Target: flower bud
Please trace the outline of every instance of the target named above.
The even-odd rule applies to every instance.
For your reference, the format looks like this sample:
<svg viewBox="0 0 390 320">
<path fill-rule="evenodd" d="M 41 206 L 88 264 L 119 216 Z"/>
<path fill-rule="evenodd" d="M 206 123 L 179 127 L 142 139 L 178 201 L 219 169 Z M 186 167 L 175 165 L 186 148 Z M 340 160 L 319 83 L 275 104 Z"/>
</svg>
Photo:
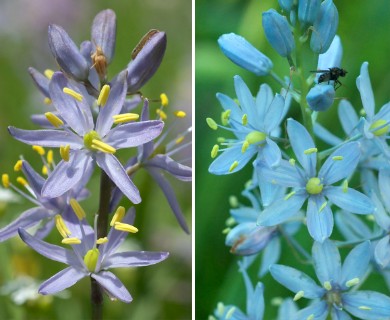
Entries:
<svg viewBox="0 0 390 320">
<path fill-rule="evenodd" d="M 51 24 L 48 29 L 49 46 L 56 61 L 64 73 L 78 81 L 83 81 L 87 80 L 89 72 L 89 66 L 87 61 L 84 57 L 79 51 L 77 47 L 65 30 L 60 27 L 56 25 Z"/>
<path fill-rule="evenodd" d="M 314 29 L 311 37 L 310 46 L 312 50 L 316 53 L 323 53 L 327 51 L 332 42 L 337 30 L 339 17 L 337 9 L 332 0 L 325 0 L 320 7 L 320 11 L 314 24 Z"/>
<path fill-rule="evenodd" d="M 106 60 L 107 64 L 110 63 L 114 55 L 116 36 L 116 15 L 112 10 L 108 9 L 102 11 L 96 15 L 93 22 L 91 32 L 91 37 L 93 45 L 101 50 Z"/>
<path fill-rule="evenodd" d="M 313 25 L 313 24 L 317 17 L 320 9 L 321 0 L 301 0 L 299 1 L 298 10 L 298 18 L 301 24 L 304 25 Z"/>
<path fill-rule="evenodd" d="M 310 107 L 313 111 L 324 111 L 328 110 L 331 105 L 333 104 L 335 93 L 334 87 L 332 82 L 332 84 L 320 84 L 316 85 L 311 89 L 306 97 L 306 99 Z"/>
<path fill-rule="evenodd" d="M 152 77 L 160 65 L 165 52 L 167 40 L 165 32 L 163 32 L 156 30 L 150 30 L 141 40 L 132 53 L 132 61 L 128 64 L 127 69 L 128 74 L 127 78 L 128 90 L 129 93 L 135 93 Z"/>
<path fill-rule="evenodd" d="M 290 56 L 291 52 L 295 49 L 295 44 L 292 32 L 291 32 L 289 24 L 286 18 L 278 13 L 274 9 L 270 9 L 262 14 L 262 22 L 265 34 L 267 39 L 273 48 L 283 57 Z"/>
<path fill-rule="evenodd" d="M 269 58 L 259 51 L 243 37 L 233 33 L 225 34 L 218 38 L 218 43 L 223 53 L 233 62 L 239 66 L 259 76 L 267 75 L 273 66 L 272 62 Z"/>
<path fill-rule="evenodd" d="M 50 80 L 41 73 L 32 67 L 30 67 L 29 66 L 28 71 L 33 80 L 35 84 L 39 90 L 44 96 L 49 98 L 50 97 L 49 90 L 49 84 Z"/>
<path fill-rule="evenodd" d="M 289 12 L 290 12 L 291 9 L 293 4 L 294 0 L 278 0 L 278 2 L 281 8 L 286 11 Z"/>
</svg>

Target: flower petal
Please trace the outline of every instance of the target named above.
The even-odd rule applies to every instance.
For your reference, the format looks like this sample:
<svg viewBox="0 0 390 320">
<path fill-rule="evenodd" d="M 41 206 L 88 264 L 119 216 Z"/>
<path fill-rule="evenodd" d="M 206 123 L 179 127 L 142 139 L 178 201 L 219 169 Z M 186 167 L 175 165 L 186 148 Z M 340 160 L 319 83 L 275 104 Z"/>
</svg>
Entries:
<svg viewBox="0 0 390 320">
<path fill-rule="evenodd" d="M 41 195 L 41 191 L 45 182 L 45 179 L 40 176 L 30 165 L 25 159 L 22 163 L 22 169 L 23 173 L 27 179 L 29 185 L 34 192 L 36 197 L 39 199 Z"/>
<path fill-rule="evenodd" d="M 90 275 L 93 278 L 106 290 L 110 297 L 114 297 L 126 303 L 132 302 L 132 298 L 130 294 L 121 281 L 112 273 L 108 271 L 102 271 L 97 274 L 94 273 Z"/>
<path fill-rule="evenodd" d="M 114 12 L 110 9 L 106 9 L 98 13 L 94 18 L 91 30 L 91 37 L 93 44 L 101 49 L 103 53 L 107 60 L 107 63 L 110 63 L 114 55 L 116 35 L 116 16 Z"/>
<path fill-rule="evenodd" d="M 341 260 L 340 255 L 338 249 L 331 240 L 327 239 L 322 243 L 318 242 L 314 242 L 312 249 L 312 253 L 316 275 L 322 285 L 324 285 L 324 282 L 329 281 L 333 285 L 338 284 L 340 278 L 341 270 Z"/>
<path fill-rule="evenodd" d="M 382 293 L 370 291 L 357 291 L 355 292 L 350 292 L 342 294 L 343 305 L 346 310 L 353 315 L 361 319 L 379 320 L 388 319 L 390 318 L 390 298 Z"/>
<path fill-rule="evenodd" d="M 361 67 L 360 72 L 360 74 L 357 79 L 356 82 L 357 87 L 360 93 L 361 98 L 363 106 L 364 109 L 367 115 L 368 120 L 371 121 L 373 118 L 375 111 L 375 104 L 373 92 L 368 71 L 368 62 L 364 62 Z"/>
<path fill-rule="evenodd" d="M 269 133 L 274 130 L 274 129 L 280 125 L 284 111 L 285 104 L 285 100 L 283 96 L 279 94 L 276 94 L 272 101 L 264 118 L 264 124 L 265 130 L 268 134 Z"/>
<path fill-rule="evenodd" d="M 248 87 L 240 76 L 236 75 L 234 78 L 234 82 L 236 94 L 239 101 L 242 112 L 247 115 L 248 121 L 252 126 L 258 122 L 260 127 L 262 127 L 262 123 L 264 118 L 260 119 L 256 117 L 256 107 L 254 98 Z"/>
<path fill-rule="evenodd" d="M 130 267 L 136 267 L 147 266 L 155 264 L 160 262 L 164 260 L 168 257 L 169 253 L 167 252 L 159 252 L 139 251 L 127 252 L 123 252 L 112 254 L 106 259 L 104 261 L 102 265 L 103 269 L 113 268 Z"/>
<path fill-rule="evenodd" d="M 341 124 L 344 131 L 347 135 L 348 137 L 352 136 L 355 132 L 357 128 L 357 125 L 359 121 L 359 118 L 356 112 L 351 103 L 347 100 L 344 99 L 340 101 L 338 108 L 338 114 L 340 121 L 341 119 Z"/>
<path fill-rule="evenodd" d="M 345 210 L 353 213 L 362 214 L 371 214 L 374 212 L 375 208 L 370 198 L 363 194 L 353 189 L 349 188 L 348 187 L 347 192 L 344 192 L 343 187 L 327 187 L 323 192 L 324 195 L 329 198 L 329 200 L 339 207 Z"/>
<path fill-rule="evenodd" d="M 145 163 L 145 167 L 155 167 L 166 171 L 171 174 L 176 178 L 182 181 L 192 181 L 192 169 L 189 167 L 181 164 L 175 161 L 168 156 L 159 154 L 149 160 Z"/>
<path fill-rule="evenodd" d="M 54 294 L 68 288 L 72 286 L 76 283 L 83 278 L 88 274 L 80 270 L 72 267 L 69 267 L 59 272 L 43 283 L 41 285 L 38 292 L 43 295 Z"/>
<path fill-rule="evenodd" d="M 375 260 L 379 265 L 382 269 L 383 268 L 387 267 L 390 263 L 390 236 L 388 235 L 387 235 L 377 242 L 376 247 L 375 245 L 375 250 L 374 254 Z"/>
<path fill-rule="evenodd" d="M 277 144 L 273 141 L 267 137 L 266 140 L 267 143 L 264 146 L 263 153 L 263 157 L 268 166 L 272 168 L 277 166 L 280 164 L 282 156 L 281 157 L 281 152 Z"/>
<path fill-rule="evenodd" d="M 322 196 L 310 196 L 308 201 L 307 214 L 307 224 L 308 230 L 311 236 L 317 241 L 322 243 L 326 239 L 331 235 L 333 228 L 334 223 L 332 211 L 330 205 L 326 204 L 326 199 Z M 325 203 L 325 207 L 321 207 L 324 205 Z"/>
<path fill-rule="evenodd" d="M 296 313 L 292 319 L 295 320 L 299 320 L 311 318 L 317 320 L 326 320 L 329 312 L 328 310 L 328 306 L 326 302 L 327 301 L 318 301 L 305 308 L 300 310 Z M 336 319 L 331 318 L 334 320 Z"/>
</svg>

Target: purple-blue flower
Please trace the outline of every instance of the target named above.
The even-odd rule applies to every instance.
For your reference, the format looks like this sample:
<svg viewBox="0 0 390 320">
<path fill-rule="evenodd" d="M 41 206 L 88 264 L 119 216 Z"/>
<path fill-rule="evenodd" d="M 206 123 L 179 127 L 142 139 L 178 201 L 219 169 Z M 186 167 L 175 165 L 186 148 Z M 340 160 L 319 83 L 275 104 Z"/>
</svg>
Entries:
<svg viewBox="0 0 390 320">
<path fill-rule="evenodd" d="M 289 194 L 264 210 L 258 219 L 258 225 L 271 226 L 284 222 L 294 215 L 304 204 L 308 200 L 306 217 L 309 234 L 317 241 L 322 242 L 331 235 L 333 227 L 333 218 L 331 203 L 348 211 L 359 214 L 372 214 L 375 208 L 369 197 L 349 187 L 346 179 L 341 186 L 333 186 L 334 183 L 347 178 L 353 173 L 358 163 L 360 155 L 359 144 L 355 142 L 346 143 L 336 150 L 330 155 L 317 173 L 317 150 L 311 137 L 303 125 L 292 119 L 288 119 L 287 130 L 292 148 L 301 167 L 297 165 L 295 159 L 290 159 L 290 161 L 282 160 L 279 167 L 272 169 L 263 161 L 258 161 L 256 165 L 262 177 L 272 183 L 293 188 Z"/>
<path fill-rule="evenodd" d="M 21 228 L 19 230 L 19 234 L 23 241 L 33 249 L 42 255 L 52 260 L 60 262 L 68 265 L 68 267 L 59 272 L 40 285 L 39 292 L 44 295 L 54 294 L 72 286 L 85 277 L 89 276 L 97 281 L 100 285 L 110 297 L 128 303 L 132 301 L 132 297 L 120 280 L 112 273 L 108 269 L 146 266 L 155 264 L 164 260 L 168 257 L 168 252 L 162 252 L 134 251 L 116 252 L 127 236 L 127 232 L 121 231 L 121 227 L 129 228 L 131 230 L 135 215 L 135 211 L 132 207 L 122 219 L 116 219 L 107 237 L 102 239 L 98 239 L 95 232 L 86 221 L 85 218 L 80 219 L 76 217 L 74 212 L 68 212 L 65 222 L 58 218 L 57 227 L 61 233 L 65 232 L 63 243 L 68 243 L 72 246 L 72 250 L 48 243 L 31 236 L 28 232 Z"/>
<path fill-rule="evenodd" d="M 95 124 L 90 107 L 96 102 L 94 98 L 88 95 L 84 87 L 67 79 L 62 73 L 58 72 L 53 75 L 50 85 L 50 94 L 53 104 L 64 121 L 52 120 L 59 129 L 47 130 L 25 130 L 9 127 L 10 132 L 16 139 L 28 144 L 50 147 L 59 147 L 63 158 L 48 178 L 42 189 L 42 197 L 58 197 L 70 189 L 82 180 L 84 174 L 96 163 L 133 203 L 139 203 L 141 199 L 137 188 L 130 179 L 122 165 L 114 155 L 117 149 L 135 147 L 151 141 L 161 133 L 163 126 L 163 121 L 147 121 L 119 124 L 111 129 L 115 118 L 121 111 L 125 100 L 127 86 L 126 81 L 126 73 L 122 72 L 111 88 L 108 96 L 104 95 L 107 100 L 103 102 L 98 100 L 99 113 Z"/>
<path fill-rule="evenodd" d="M 364 278 L 368 268 L 370 260 L 370 242 L 366 241 L 355 247 L 346 257 L 343 264 L 341 264 L 341 258 L 338 250 L 334 243 L 327 239 L 323 243 L 315 242 L 312 248 L 312 253 L 315 271 L 321 287 L 310 277 L 304 273 L 291 267 L 282 265 L 274 265 L 270 267 L 270 272 L 274 279 L 290 290 L 295 293 L 294 301 L 303 297 L 315 300 L 309 306 L 299 311 L 292 319 L 296 320 L 307 319 L 326 319 L 330 315 L 332 319 L 350 319 L 350 314 L 360 319 L 368 319 L 372 320 L 389 319 L 390 315 L 390 298 L 384 294 L 372 291 L 353 290 L 354 286 L 359 284 Z"/>
</svg>

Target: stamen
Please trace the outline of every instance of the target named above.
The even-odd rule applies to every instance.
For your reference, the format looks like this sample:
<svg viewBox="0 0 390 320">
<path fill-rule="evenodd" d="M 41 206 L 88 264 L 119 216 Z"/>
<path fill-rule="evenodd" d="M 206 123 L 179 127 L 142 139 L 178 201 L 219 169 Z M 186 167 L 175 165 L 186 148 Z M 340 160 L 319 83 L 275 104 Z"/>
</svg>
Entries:
<svg viewBox="0 0 390 320">
<path fill-rule="evenodd" d="M 94 139 L 93 138 L 91 147 L 96 150 L 106 153 L 114 154 L 116 151 L 116 149 L 105 143 L 104 142 L 97 139 Z"/>
<path fill-rule="evenodd" d="M 221 121 L 224 126 L 226 126 L 228 123 L 230 117 L 231 111 L 232 110 L 228 109 L 221 113 Z"/>
<path fill-rule="evenodd" d="M 80 244 L 81 242 L 81 240 L 75 237 L 71 237 L 73 238 L 65 238 L 60 242 L 64 244 L 69 244 L 71 245 L 76 244 Z"/>
<path fill-rule="evenodd" d="M 314 314 L 310 314 L 306 319 L 307 320 L 314 320 L 315 319 L 315 315 Z"/>
<path fill-rule="evenodd" d="M 242 119 L 242 123 L 245 127 L 246 126 L 248 122 L 248 118 L 247 114 L 245 114 L 243 115 L 241 121 Z"/>
<path fill-rule="evenodd" d="M 368 310 L 366 311 L 372 310 L 372 308 L 367 306 L 359 306 L 358 308 L 361 310 Z"/>
<path fill-rule="evenodd" d="M 114 228 L 115 230 L 127 232 L 132 233 L 137 233 L 138 231 L 139 230 L 135 227 L 129 224 L 119 222 L 115 222 L 114 224 Z"/>
<path fill-rule="evenodd" d="M 69 160 L 70 152 L 70 145 L 65 145 L 67 146 L 60 146 L 60 154 L 62 159 L 66 162 L 70 161 Z"/>
<path fill-rule="evenodd" d="M 44 74 L 50 81 L 54 73 L 54 71 L 50 69 L 46 69 L 45 71 L 44 69 Z"/>
<path fill-rule="evenodd" d="M 186 116 L 186 112 L 179 110 L 177 111 L 175 111 L 174 114 L 176 117 L 181 118 L 185 118 Z"/>
<path fill-rule="evenodd" d="M 61 235 L 64 238 L 68 238 L 71 234 L 70 230 L 67 227 L 61 216 L 57 214 L 55 217 L 55 221 L 56 227 L 58 231 Z"/>
<path fill-rule="evenodd" d="M 345 179 L 342 184 L 342 189 L 343 193 L 347 193 L 348 191 L 348 181 L 349 180 Z"/>
<path fill-rule="evenodd" d="M 124 123 L 127 122 L 134 121 L 139 119 L 139 115 L 135 113 L 125 113 L 123 114 L 114 115 L 113 117 L 114 121 L 114 124 Z"/>
<path fill-rule="evenodd" d="M 217 155 L 219 151 L 219 145 L 215 144 L 212 149 L 211 154 L 211 158 L 212 158 L 214 159 Z"/>
<path fill-rule="evenodd" d="M 161 105 L 164 107 L 168 106 L 169 100 L 166 94 L 165 93 L 161 93 L 160 95 Z"/>
<path fill-rule="evenodd" d="M 305 291 L 301 290 L 297 292 L 293 299 L 293 301 L 296 301 L 300 299 L 304 296 L 304 292 Z"/>
<path fill-rule="evenodd" d="M 330 282 L 329 281 L 325 281 L 323 285 L 324 288 L 328 291 L 330 291 L 332 288 L 332 286 Z"/>
<path fill-rule="evenodd" d="M 158 109 L 157 108 L 156 113 L 159 115 L 160 119 L 165 120 L 167 119 L 167 116 L 165 112 L 160 109 Z"/>
<path fill-rule="evenodd" d="M 64 87 L 63 90 L 64 93 L 69 95 L 73 97 L 75 99 L 81 102 L 83 98 L 83 96 L 79 93 L 78 93 L 75 91 L 67 87 Z"/>
<path fill-rule="evenodd" d="M 53 150 L 49 149 L 51 150 L 48 150 L 47 157 L 47 161 L 50 166 L 53 162 L 53 154 L 54 156 Z"/>
<path fill-rule="evenodd" d="M 297 191 L 293 191 L 291 192 L 284 197 L 284 200 L 287 200 L 291 198 L 296 192 Z"/>
<path fill-rule="evenodd" d="M 10 184 L 9 179 L 9 175 L 7 174 L 2 174 L 2 183 L 5 188 L 9 188 Z"/>
<path fill-rule="evenodd" d="M 103 86 L 100 92 L 99 96 L 97 100 L 97 104 L 102 107 L 104 107 L 108 99 L 110 92 L 110 86 L 106 84 L 106 85 Z"/>
<path fill-rule="evenodd" d="M 46 97 L 44 99 L 44 104 L 49 105 L 53 102 L 52 101 L 50 98 Z"/>
<path fill-rule="evenodd" d="M 319 211 L 319 213 L 323 211 L 322 210 L 327 206 L 327 201 L 326 201 L 320 206 Z"/>
<path fill-rule="evenodd" d="M 34 146 L 33 144 L 32 149 L 35 151 L 41 156 L 45 155 L 45 151 L 43 147 L 35 145 Z"/>
<path fill-rule="evenodd" d="M 21 170 L 22 168 L 23 161 L 22 160 L 18 160 L 15 164 L 14 167 L 14 171 L 17 172 Z"/>
<path fill-rule="evenodd" d="M 79 203 L 75 198 L 71 198 L 69 202 L 73 210 L 80 221 L 84 218 L 86 217 L 85 211 L 84 210 Z"/>
<path fill-rule="evenodd" d="M 175 140 L 175 144 L 179 144 L 184 141 L 185 137 L 183 134 L 182 136 L 180 136 Z"/>
<path fill-rule="evenodd" d="M 318 149 L 317 151 L 317 148 L 311 148 L 304 150 L 304 154 L 307 155 L 314 154 L 312 153 L 317 153 Z"/>
<path fill-rule="evenodd" d="M 332 157 L 332 160 L 336 161 L 343 160 L 343 156 L 336 156 Z"/>
<path fill-rule="evenodd" d="M 108 242 L 108 238 L 106 237 L 101 238 L 97 239 L 96 244 L 100 245 L 104 243 L 107 243 Z"/>
<path fill-rule="evenodd" d="M 241 151 L 242 153 L 246 153 L 245 152 L 248 148 L 250 145 L 250 144 L 246 139 L 243 143 Z"/>
<path fill-rule="evenodd" d="M 227 313 L 226 314 L 226 318 L 227 320 L 232 318 L 234 311 L 235 313 L 236 307 L 231 307 Z"/>
<path fill-rule="evenodd" d="M 42 170 L 43 171 L 41 171 L 43 175 L 48 175 L 48 169 L 46 165 L 43 165 Z"/>
<path fill-rule="evenodd" d="M 289 160 L 290 165 L 295 166 L 296 162 L 296 160 L 292 158 L 290 159 Z"/>
<path fill-rule="evenodd" d="M 46 112 L 45 115 L 48 121 L 56 128 L 62 127 L 64 124 L 64 122 L 59 118 L 57 116 L 50 112 Z"/>
<path fill-rule="evenodd" d="M 125 208 L 123 206 L 119 206 L 116 211 L 110 223 L 111 228 L 117 222 L 121 222 L 125 214 Z"/>
<path fill-rule="evenodd" d="M 346 285 L 348 288 L 358 284 L 360 281 L 360 279 L 358 278 L 354 278 L 352 279 L 347 281 L 346 284 Z"/>
<path fill-rule="evenodd" d="M 23 177 L 17 177 L 16 181 L 21 185 L 25 187 L 26 185 L 27 187 L 28 183 Z"/>
<path fill-rule="evenodd" d="M 234 161 L 230 167 L 229 170 L 229 172 L 231 172 L 238 166 L 239 162 L 238 161 Z"/>
<path fill-rule="evenodd" d="M 213 130 L 217 130 L 218 126 L 215 121 L 211 118 L 206 118 L 206 122 L 211 129 Z"/>
<path fill-rule="evenodd" d="M 222 230 L 222 234 L 227 235 L 231 230 L 232 229 L 228 227 Z"/>
</svg>

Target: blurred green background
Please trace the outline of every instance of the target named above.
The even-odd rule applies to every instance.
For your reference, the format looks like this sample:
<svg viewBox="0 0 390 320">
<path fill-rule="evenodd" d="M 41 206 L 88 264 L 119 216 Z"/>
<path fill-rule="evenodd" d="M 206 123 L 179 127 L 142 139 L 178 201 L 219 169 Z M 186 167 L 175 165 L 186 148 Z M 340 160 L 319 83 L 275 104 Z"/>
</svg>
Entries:
<svg viewBox="0 0 390 320">
<path fill-rule="evenodd" d="M 162 64 L 156 74 L 141 91 L 150 99 L 156 99 L 164 91 L 169 97 L 171 111 L 181 109 L 187 111 L 188 117 L 180 123 L 175 123 L 171 138 L 191 125 L 191 94 L 192 90 L 191 67 L 192 42 L 191 35 L 191 0 L 168 0 L 163 2 L 151 0 L 115 1 L 40 0 L 36 1 L 18 0 L 13 1 L 1 1 L 0 6 L 0 89 L 1 102 L 0 109 L 0 173 L 9 173 L 12 181 L 17 177 L 12 167 L 21 154 L 40 172 L 42 165 L 39 157 L 30 147 L 12 139 L 7 132 L 8 124 L 27 129 L 38 128 L 29 121 L 30 114 L 46 111 L 43 100 L 27 72 L 27 67 L 32 66 L 41 71 L 56 67 L 47 45 L 47 27 L 49 23 L 55 23 L 62 26 L 77 44 L 90 38 L 90 27 L 94 17 L 98 12 L 109 7 L 115 11 L 117 16 L 117 40 L 115 57 L 109 69 L 110 78 L 126 66 L 130 58 L 131 52 L 141 38 L 149 29 L 156 28 L 166 32 L 168 40 L 167 50 Z M 134 301 L 130 304 L 105 300 L 104 319 L 191 319 L 191 235 L 186 235 L 179 227 L 160 189 L 146 173 L 139 173 L 134 180 L 139 188 L 144 201 L 136 207 L 137 215 L 135 224 L 141 231 L 135 235 L 130 235 L 128 245 L 142 250 L 170 252 L 170 257 L 161 264 L 145 268 L 114 270 L 133 296 Z M 90 319 L 89 280 L 85 278 L 59 297 L 31 299 L 19 306 L 10 295 L 0 296 L 0 319 Z M 3 262 L 0 272 L 0 293 L 5 285 L 14 284 L 25 276 L 35 277 L 39 284 L 61 270 L 64 266 L 41 257 L 16 238 L 0 244 L 0 257 Z M 170 179 L 177 193 L 181 207 L 191 229 L 191 183 L 183 183 Z M 0 227 L 5 225 L 32 205 L 23 199 L 16 203 L 0 203 Z M 97 169 L 89 186 L 93 195 L 81 204 L 92 216 L 96 211 L 99 179 Z M 187 159 L 186 164 L 191 164 L 191 146 L 180 156 Z M 48 240 L 55 244 L 60 239 L 54 231 Z M 126 161 L 130 153 L 123 152 L 118 155 L 122 162 Z M 59 162 L 59 155 L 55 151 L 55 157 Z M 130 204 L 123 200 L 127 209 Z M 152 108 L 160 107 L 157 102 Z"/>
<path fill-rule="evenodd" d="M 195 9 L 196 29 L 195 61 L 196 149 L 195 165 L 196 169 L 196 224 L 195 259 L 196 263 L 195 282 L 196 319 L 204 319 L 214 311 L 218 301 L 239 306 L 244 312 L 246 295 L 242 279 L 238 274 L 237 258 L 229 253 L 229 248 L 224 245 L 225 237 L 221 232 L 225 227 L 225 221 L 229 216 L 229 206 L 228 199 L 230 195 L 238 195 L 240 201 L 245 200 L 239 195 L 246 181 L 251 178 L 251 166 L 237 173 L 227 176 L 214 176 L 208 173 L 208 167 L 212 161 L 210 152 L 218 137 L 222 134 L 226 136 L 226 132 L 213 131 L 206 125 L 205 117 L 211 117 L 219 122 L 222 109 L 214 95 L 219 91 L 236 99 L 233 83 L 233 76 L 239 74 L 251 89 L 252 93 L 256 94 L 260 84 L 266 82 L 277 92 L 281 89 L 271 77 L 258 77 L 236 66 L 221 53 L 217 43 L 218 37 L 225 33 L 234 32 L 243 36 L 274 61 L 274 72 L 282 76 L 289 75 L 289 67 L 287 61 L 277 55 L 267 42 L 261 24 L 261 13 L 271 8 L 280 9 L 276 0 L 197 0 Z M 352 1 L 334 1 L 338 9 L 340 19 L 338 33 L 341 37 L 344 51 L 342 65 L 348 72 L 347 78 L 342 79 L 343 86 L 337 90 L 336 96 L 348 99 L 359 111 L 362 107 L 360 96 L 355 84 L 362 62 L 368 61 L 371 80 L 375 96 L 376 110 L 389 101 L 390 60 L 388 56 L 390 49 L 390 41 L 388 35 L 390 28 L 390 8 L 387 0 L 371 1 L 358 0 Z M 262 280 L 265 284 L 265 297 L 267 301 L 276 296 L 292 296 L 291 292 L 276 283 L 268 275 Z M 319 121 L 333 131 L 339 132 L 340 128 L 337 115 L 337 100 L 327 113 L 319 115 Z M 363 288 L 386 292 L 382 278 L 372 275 Z M 288 264 L 296 260 L 284 242 L 281 263 Z M 266 320 L 276 317 L 276 308 L 266 302 Z M 297 104 L 293 103 L 289 115 L 301 119 Z M 313 55 L 305 64 L 315 71 L 317 62 Z M 307 231 L 301 228 L 299 232 L 299 239 L 307 239 Z M 313 269 L 309 266 L 302 270 L 313 276 Z M 310 250 L 312 241 L 306 241 L 305 247 Z M 257 266 L 250 270 L 254 276 L 257 271 Z"/>
</svg>

